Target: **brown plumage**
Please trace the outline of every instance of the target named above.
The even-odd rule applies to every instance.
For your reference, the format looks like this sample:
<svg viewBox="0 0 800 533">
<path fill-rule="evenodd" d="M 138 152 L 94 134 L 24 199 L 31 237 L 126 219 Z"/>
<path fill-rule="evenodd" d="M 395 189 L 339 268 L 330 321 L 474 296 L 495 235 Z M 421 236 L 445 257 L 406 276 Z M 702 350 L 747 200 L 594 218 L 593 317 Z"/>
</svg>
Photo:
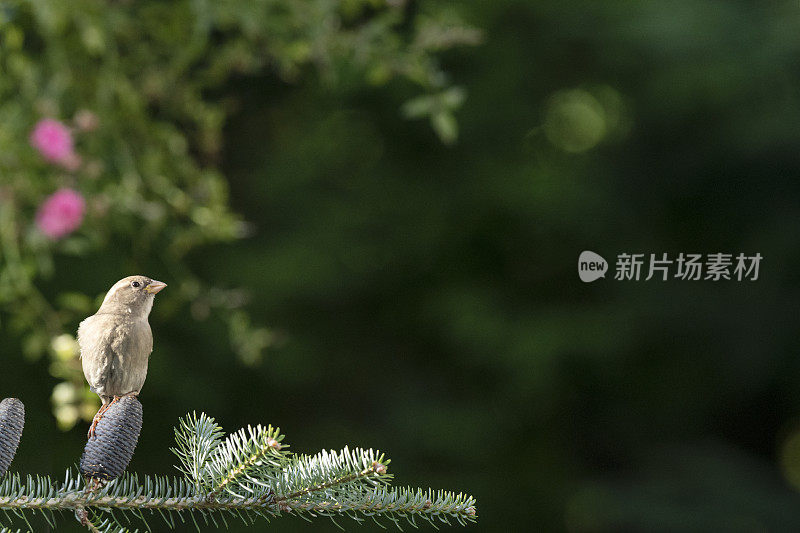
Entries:
<svg viewBox="0 0 800 533">
<path fill-rule="evenodd" d="M 149 358 L 153 347 L 153 340 L 148 318 L 156 294 L 167 285 L 144 276 L 128 276 L 116 283 L 108 292 L 99 310 L 80 324 L 78 331 L 78 342 L 80 346 L 83 371 L 92 391 L 100 396 L 103 405 L 96 415 L 89 432 L 90 438 L 94 433 L 94 428 L 110 404 L 127 395 L 138 395 L 146 379 Z"/>
</svg>

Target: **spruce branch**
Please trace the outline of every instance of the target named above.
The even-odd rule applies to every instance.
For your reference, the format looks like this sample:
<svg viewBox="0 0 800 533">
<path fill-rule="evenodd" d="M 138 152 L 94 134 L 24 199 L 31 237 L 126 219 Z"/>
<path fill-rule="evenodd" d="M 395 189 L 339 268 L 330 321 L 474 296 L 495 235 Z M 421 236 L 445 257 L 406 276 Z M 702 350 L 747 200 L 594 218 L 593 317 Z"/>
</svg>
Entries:
<svg viewBox="0 0 800 533">
<path fill-rule="evenodd" d="M 203 467 L 225 435 L 223 429 L 215 423 L 214 419 L 203 413 L 198 416 L 193 413 L 179 420 L 179 425 L 175 429 L 175 438 L 177 447 L 170 449 L 181 460 L 181 466 L 175 467 L 193 481 L 198 491 L 206 482 Z"/>
<path fill-rule="evenodd" d="M 388 473 L 389 460 L 382 452 L 360 448 L 324 451 L 311 455 L 289 453 L 278 428 L 259 426 L 243 428 L 227 436 L 214 419 L 203 413 L 193 413 L 179 420 L 175 433 L 176 445 L 172 450 L 178 458 L 180 476 L 153 476 L 128 473 L 110 479 L 107 468 L 100 479 L 68 469 L 62 483 L 47 478 L 10 474 L 0 479 L 0 509 L 9 523 L 21 520 L 32 530 L 28 517 L 38 513 L 54 528 L 59 514 L 71 513 L 90 531 L 109 533 L 129 532 L 134 519 L 144 532 L 164 529 L 148 517 L 157 515 L 170 529 L 181 523 L 192 523 L 199 531 L 205 527 L 225 527 L 231 518 L 249 524 L 285 515 L 296 515 L 304 518 L 349 516 L 357 521 L 386 519 L 400 527 L 403 520 L 415 526 L 420 519 L 435 526 L 439 523 L 466 525 L 478 519 L 474 497 L 461 493 L 428 489 L 391 487 L 392 474 Z M 113 427 L 125 427 L 120 418 L 125 413 L 141 414 L 130 400 L 127 405 L 120 405 L 98 424 L 98 436 Z M 109 433 L 108 440 L 118 446 L 125 442 Z M 123 456 L 131 450 L 119 449 Z"/>
</svg>

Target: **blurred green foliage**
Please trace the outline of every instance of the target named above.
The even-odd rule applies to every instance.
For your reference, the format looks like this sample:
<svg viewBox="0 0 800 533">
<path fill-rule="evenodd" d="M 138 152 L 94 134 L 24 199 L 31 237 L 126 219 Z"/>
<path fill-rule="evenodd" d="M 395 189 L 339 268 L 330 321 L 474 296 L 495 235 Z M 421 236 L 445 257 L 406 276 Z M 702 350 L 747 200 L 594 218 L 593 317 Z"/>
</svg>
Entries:
<svg viewBox="0 0 800 533">
<path fill-rule="evenodd" d="M 247 287 L 252 297 L 244 306 L 250 324 L 269 324 L 272 347 L 263 363 L 246 371 L 235 365 L 225 327 L 213 321 L 190 321 L 184 309 L 164 298 L 153 311 L 156 348 L 143 398 L 146 427 L 131 468 L 155 472 L 169 464 L 164 441 L 177 417 L 190 409 L 205 409 L 231 428 L 250 422 L 274 422 L 295 436 L 297 450 L 365 443 L 391 453 L 408 483 L 467 489 L 477 496 L 481 516 L 476 531 L 793 531 L 800 528 L 800 415 L 797 315 L 800 196 L 797 150 L 800 140 L 800 8 L 796 2 L 520 1 L 398 2 L 412 19 L 449 21 L 453 11 L 485 33 L 480 47 L 441 52 L 441 63 L 468 95 L 458 113 L 458 143 L 443 145 L 453 131 L 448 103 L 462 104 L 459 88 L 416 89 L 405 81 L 371 86 L 385 71 L 366 69 L 368 84 L 340 69 L 336 86 L 326 74 L 288 68 L 236 75 L 214 89 L 215 101 L 237 103 L 221 134 L 218 156 L 233 209 L 252 225 L 250 238 L 192 248 L 184 261 L 209 285 Z M 762 273 L 756 283 L 578 281 L 574 262 L 584 248 L 612 258 L 618 253 L 762 253 Z M 46 367 L 18 364 L 19 337 L 9 337 L 5 395 L 22 395 L 40 429 L 24 438 L 15 467 L 22 471 L 56 471 L 76 456 L 82 436 L 76 430 L 49 443 L 52 423 L 36 409 L 47 410 Z M 53 268 L 85 292 L 132 260 L 128 248 L 104 246 L 86 257 L 57 256 Z M 164 249 L 142 254 L 143 265 L 161 264 Z M 398 119 L 398 108 L 410 117 L 427 114 L 434 126 Z M 417 32 L 401 24 L 394 35 L 407 44 Z M 56 280 L 40 286 L 49 301 L 59 292 Z M 157 111 L 176 114 L 185 97 Z M 254 54 L 258 44 L 243 42 L 240 48 Z"/>
<path fill-rule="evenodd" d="M 408 17 L 401 3 L 309 1 L 145 2 L 111 4 L 89 0 L 77 2 L 5 2 L 0 13 L 0 145 L 0 241 L 3 261 L 0 267 L 0 304 L 6 312 L 9 332 L 23 338 L 23 352 L 32 360 L 51 350 L 51 374 L 64 380 L 53 392 L 54 411 L 62 428 L 70 429 L 80 417 L 90 418 L 98 403 L 84 386 L 74 341 L 63 334 L 74 331 L 76 321 L 92 313 L 114 280 L 132 272 L 155 272 L 169 280 L 174 297 L 167 305 L 168 315 L 177 317 L 179 302 L 190 302 L 193 317 L 203 320 L 213 311 L 227 324 L 232 347 L 245 363 L 255 365 L 277 337 L 269 328 L 255 326 L 243 308 L 247 293 L 211 286 L 195 275 L 184 257 L 210 243 L 229 242 L 246 235 L 247 227 L 228 207 L 228 184 L 219 171 L 223 123 L 231 107 L 222 86 L 230 77 L 267 72 L 291 82 L 312 68 L 329 83 L 381 85 L 400 77 L 414 83 L 425 93 L 453 93 L 432 54 L 455 45 L 476 43 L 480 34 L 439 11 Z M 78 232 L 54 242 L 35 227 L 33 214 L 49 193 L 64 187 L 76 190 L 87 200 L 87 216 Z M 43 116 L 68 122 L 77 145 L 75 164 L 54 165 L 38 154 L 28 136 Z M 70 255 L 106 266 L 106 274 L 93 279 L 78 270 L 66 275 L 53 265 L 58 255 Z M 456 138 L 453 110 L 462 102 L 450 100 L 417 116 L 447 117 L 449 127 L 436 129 L 448 143 Z M 116 261 L 108 260 L 109 250 L 124 251 Z M 411 32 L 399 31 L 407 23 Z"/>
</svg>

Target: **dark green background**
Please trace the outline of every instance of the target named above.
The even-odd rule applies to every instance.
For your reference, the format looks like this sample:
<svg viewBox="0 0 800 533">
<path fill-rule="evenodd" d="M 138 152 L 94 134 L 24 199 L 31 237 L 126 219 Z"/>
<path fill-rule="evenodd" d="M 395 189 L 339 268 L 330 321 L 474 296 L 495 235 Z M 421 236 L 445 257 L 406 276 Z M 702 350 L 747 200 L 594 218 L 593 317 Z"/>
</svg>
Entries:
<svg viewBox="0 0 800 533">
<path fill-rule="evenodd" d="M 250 422 L 279 424 L 295 452 L 360 445 L 387 451 L 398 484 L 462 490 L 478 497 L 479 521 L 471 531 L 796 531 L 800 526 L 800 498 L 784 474 L 800 467 L 785 442 L 800 429 L 800 368 L 797 315 L 800 286 L 800 6 L 795 2 L 492 1 L 458 3 L 469 22 L 486 30 L 483 46 L 447 53 L 442 61 L 469 96 L 458 116 L 462 133 L 458 145 L 443 147 L 426 122 L 403 121 L 397 110 L 415 91 L 403 85 L 372 89 L 329 88 L 308 75 L 300 85 L 286 86 L 272 77 L 238 79 L 223 91 L 240 105 L 227 126 L 223 167 L 230 181 L 233 207 L 255 226 L 254 236 L 231 246 L 203 249 L 191 261 L 204 276 L 223 285 L 247 287 L 254 296 L 249 307 L 254 319 L 282 333 L 284 340 L 254 369 L 236 362 L 222 325 L 191 320 L 188 309 L 167 322 L 159 311 L 171 297 L 165 290 L 151 315 L 156 347 L 144 392 L 145 425 L 131 469 L 145 474 L 171 471 L 172 426 L 187 410 L 207 411 L 231 431 Z M 585 285 L 576 276 L 577 255 L 586 248 L 612 259 L 619 253 L 761 253 L 765 259 L 757 282 L 614 281 L 613 276 Z M 54 383 L 45 364 L 24 364 L 15 357 L 3 370 L 3 396 L 21 396 L 29 412 L 15 470 L 60 475 L 80 457 L 85 427 L 60 434 L 50 413 L 49 394 Z M 546 101 L 557 90 L 605 85 L 621 93 L 630 117 L 631 131 L 578 156 L 559 151 L 540 133 Z M 62 260 L 60 282 L 94 295 L 118 277 L 128 257 L 103 255 L 86 261 Z M 336 531 L 332 523 L 286 518 L 270 524 L 279 531 Z M 377 526 L 341 520 L 349 531 L 377 530 Z M 154 257 L 146 273 L 160 279 L 159 260 Z"/>
</svg>

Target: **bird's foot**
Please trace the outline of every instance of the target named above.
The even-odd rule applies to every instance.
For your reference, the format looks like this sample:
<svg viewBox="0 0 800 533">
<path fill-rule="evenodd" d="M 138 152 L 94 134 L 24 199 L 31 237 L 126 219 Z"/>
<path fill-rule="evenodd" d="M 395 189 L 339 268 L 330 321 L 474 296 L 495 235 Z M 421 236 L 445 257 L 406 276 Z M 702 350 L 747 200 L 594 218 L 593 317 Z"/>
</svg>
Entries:
<svg viewBox="0 0 800 533">
<path fill-rule="evenodd" d="M 87 435 L 87 439 L 95 438 L 96 427 L 102 416 L 105 406 L 102 406 L 94 417 L 91 425 L 88 431 Z"/>
<path fill-rule="evenodd" d="M 96 429 L 97 425 L 102 418 L 104 414 L 115 402 L 119 401 L 120 397 L 118 396 L 114 396 L 111 402 L 102 405 L 94 417 L 91 425 L 87 434 L 87 439 L 95 438 L 96 434 Z"/>
</svg>

